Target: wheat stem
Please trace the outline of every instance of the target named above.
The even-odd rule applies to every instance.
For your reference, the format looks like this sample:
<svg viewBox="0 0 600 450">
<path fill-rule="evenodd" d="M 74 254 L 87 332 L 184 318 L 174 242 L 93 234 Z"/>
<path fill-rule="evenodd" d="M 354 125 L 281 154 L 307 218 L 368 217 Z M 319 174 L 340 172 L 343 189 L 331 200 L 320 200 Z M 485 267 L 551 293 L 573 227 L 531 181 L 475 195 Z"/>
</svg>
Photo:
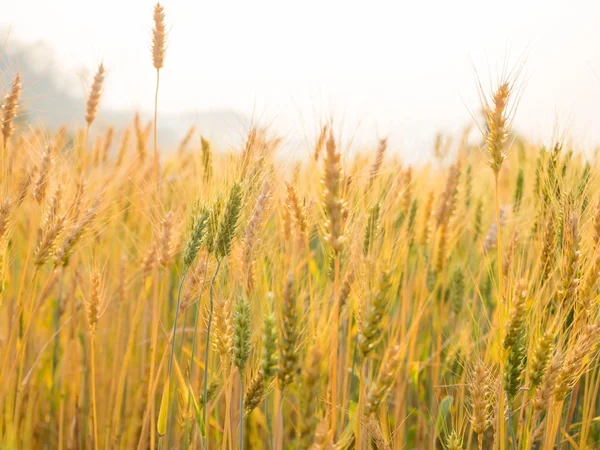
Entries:
<svg viewBox="0 0 600 450">
<path fill-rule="evenodd" d="M 215 271 L 211 280 L 209 292 L 209 314 L 206 335 L 204 366 L 203 391 L 205 401 L 203 405 L 203 413 L 202 418 L 205 425 L 205 429 L 208 437 L 207 407 L 208 401 L 208 366 L 210 347 L 210 338 L 213 315 L 214 297 L 214 284 L 220 268 L 222 260 L 218 259 Z M 208 448 L 208 439 L 205 446 Z"/>
<path fill-rule="evenodd" d="M 91 370 L 92 378 L 91 382 L 92 392 L 92 413 L 93 421 L 94 443 L 94 449 L 98 450 L 98 422 L 97 413 L 96 390 L 96 382 L 95 359 L 95 330 L 92 330 L 91 335 Z"/>
</svg>

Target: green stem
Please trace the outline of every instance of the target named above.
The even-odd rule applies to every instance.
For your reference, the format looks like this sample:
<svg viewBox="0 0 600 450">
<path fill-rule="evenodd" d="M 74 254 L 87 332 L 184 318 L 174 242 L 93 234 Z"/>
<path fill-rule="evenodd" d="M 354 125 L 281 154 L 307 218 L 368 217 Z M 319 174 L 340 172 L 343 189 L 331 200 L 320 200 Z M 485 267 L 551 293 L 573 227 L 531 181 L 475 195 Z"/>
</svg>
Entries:
<svg viewBox="0 0 600 450">
<path fill-rule="evenodd" d="M 177 302 L 174 321 L 171 336 L 171 350 L 169 360 L 168 373 L 167 380 L 171 380 L 171 376 L 174 358 L 176 338 L 176 334 L 178 318 L 180 310 L 181 293 L 184 282 L 187 275 L 187 270 L 183 272 L 183 273 L 179 284 Z M 168 449 L 169 439 L 169 433 L 167 433 L 166 438 L 167 442 L 166 443 Z M 171 409 L 169 404 L 169 410 Z"/>
<path fill-rule="evenodd" d="M 195 307 L 196 311 L 195 312 L 194 327 L 192 339 L 191 354 L 189 368 L 190 376 L 190 383 L 193 379 L 194 366 L 195 366 L 194 362 L 196 346 L 196 342 L 200 313 L 200 304 L 206 282 L 208 270 L 209 255 L 207 255 L 205 259 L 205 263 L 204 276 L 201 289 L 199 296 L 199 300 L 196 302 Z M 189 448 L 188 447 L 188 438 L 189 428 L 187 424 L 186 425 L 184 433 L 184 440 L 183 444 L 185 449 Z M 191 408 L 191 390 L 188 394 L 188 400 L 187 402 L 188 408 Z"/>
<path fill-rule="evenodd" d="M 238 449 L 243 450 L 244 444 L 243 438 L 244 424 L 244 384 L 243 375 L 240 371 L 240 402 L 239 400 L 240 408 L 239 434 Z"/>
<path fill-rule="evenodd" d="M 203 420 L 205 427 L 205 431 L 208 435 L 207 411 L 208 397 L 208 365 L 210 345 L 210 337 L 213 314 L 213 307 L 214 285 L 217 276 L 221 265 L 221 260 L 219 259 L 213 276 L 211 280 L 209 295 L 209 314 L 206 339 L 205 350 L 203 388 L 204 397 L 203 412 Z"/>
<path fill-rule="evenodd" d="M 170 354 L 168 370 L 168 377 L 170 378 L 172 371 L 175 350 L 176 334 L 177 323 L 180 310 L 181 293 L 184 282 L 187 275 L 187 271 L 183 273 L 178 289 L 178 297 L 177 302 L 174 322 L 172 332 L 171 350 Z"/>
</svg>

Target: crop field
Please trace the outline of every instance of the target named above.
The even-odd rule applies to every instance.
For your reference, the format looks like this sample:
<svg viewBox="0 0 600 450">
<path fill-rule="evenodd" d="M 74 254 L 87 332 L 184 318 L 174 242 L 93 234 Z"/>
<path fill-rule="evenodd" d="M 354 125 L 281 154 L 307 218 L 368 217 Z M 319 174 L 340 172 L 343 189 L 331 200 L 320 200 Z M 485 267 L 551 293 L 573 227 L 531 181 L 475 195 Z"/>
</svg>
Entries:
<svg viewBox="0 0 600 450">
<path fill-rule="evenodd" d="M 0 448 L 5 449 L 432 449 L 600 449 L 600 327 L 598 283 L 600 276 L 600 160 L 559 138 L 545 145 L 532 144 L 512 130 L 521 88 L 518 69 L 506 72 L 489 90 L 474 82 L 481 98 L 481 112 L 459 137 L 439 137 L 429 162 L 410 167 L 385 139 L 374 136 L 371 147 L 352 152 L 334 117 L 318 125 L 320 132 L 302 157 L 290 162 L 283 137 L 256 124 L 238 148 L 216 148 L 200 129 L 192 128 L 175 149 L 157 147 L 157 124 L 161 124 L 159 75 L 168 58 L 164 8 L 155 6 L 151 58 L 157 81 L 154 121 L 134 115 L 126 127 L 101 126 L 96 120 L 109 70 L 100 64 L 90 84 L 79 127 L 46 128 L 21 121 L 21 81 L 18 73 L 11 74 L 12 83 L 2 87 L 0 155 Z"/>
</svg>

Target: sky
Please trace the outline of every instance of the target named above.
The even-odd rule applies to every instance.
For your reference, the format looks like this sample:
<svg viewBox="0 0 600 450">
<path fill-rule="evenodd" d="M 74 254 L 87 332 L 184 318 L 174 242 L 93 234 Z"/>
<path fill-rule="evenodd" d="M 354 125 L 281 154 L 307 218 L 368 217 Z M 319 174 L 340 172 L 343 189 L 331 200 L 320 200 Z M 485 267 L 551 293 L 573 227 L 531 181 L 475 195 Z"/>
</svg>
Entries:
<svg viewBox="0 0 600 450">
<path fill-rule="evenodd" d="M 163 0 L 169 32 L 165 67 L 161 73 L 160 108 L 164 112 L 199 111 L 224 108 L 238 110 L 274 127 L 285 136 L 295 138 L 315 134 L 320 121 L 333 115 L 339 126 L 375 142 L 379 137 L 388 136 L 406 154 L 419 154 L 430 148 L 436 132 L 458 133 L 463 126 L 474 122 L 469 113 L 479 111 L 475 70 L 488 90 L 505 66 L 512 67 L 524 59 L 520 101 L 515 120 L 516 130 L 537 141 L 549 143 L 557 129 L 569 135 L 584 151 L 600 143 L 600 6 L 598 1 L 519 0 L 388 1 L 316 0 Z M 57 65 L 76 94 L 84 95 L 88 78 L 101 60 L 109 68 L 102 105 L 120 109 L 152 110 L 155 77 L 150 54 L 153 1 L 145 0 L 21 0 L 3 3 L 0 27 L 9 31 L 7 36 L 0 36 L 7 47 L 18 41 L 28 43 L 43 41 L 54 51 Z"/>
</svg>

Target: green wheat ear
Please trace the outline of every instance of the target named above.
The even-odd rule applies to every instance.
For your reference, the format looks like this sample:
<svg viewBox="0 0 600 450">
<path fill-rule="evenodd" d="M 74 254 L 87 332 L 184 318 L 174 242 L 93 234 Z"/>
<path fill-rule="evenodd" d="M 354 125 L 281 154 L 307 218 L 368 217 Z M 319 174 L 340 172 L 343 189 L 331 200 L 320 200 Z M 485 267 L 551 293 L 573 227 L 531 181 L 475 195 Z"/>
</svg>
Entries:
<svg viewBox="0 0 600 450">
<path fill-rule="evenodd" d="M 199 251 L 201 243 L 205 236 L 208 222 L 210 216 L 210 212 L 206 207 L 202 207 L 198 212 L 197 206 L 192 213 L 188 239 L 184 251 L 184 271 L 187 271 L 194 261 Z"/>
<path fill-rule="evenodd" d="M 460 268 L 456 268 L 452 274 L 450 282 L 450 288 L 449 297 L 451 306 L 454 313 L 457 314 L 461 311 L 464 298 L 465 294 L 465 278 L 463 272 Z"/>
<path fill-rule="evenodd" d="M 219 196 L 213 203 L 210 209 L 210 213 L 207 226 L 207 232 L 205 240 L 205 244 L 208 254 L 213 254 L 215 251 L 216 244 L 219 227 L 219 222 L 223 207 L 223 202 L 221 197 Z"/>
<path fill-rule="evenodd" d="M 371 248 L 376 237 L 379 226 L 380 205 L 378 201 L 371 209 L 364 235 L 363 254 L 368 255 Z"/>
<path fill-rule="evenodd" d="M 269 314 L 264 320 L 263 343 L 263 353 L 261 365 L 261 369 L 266 379 L 270 378 L 275 375 L 277 368 L 277 331 L 275 318 L 273 314 Z"/>
<path fill-rule="evenodd" d="M 231 248 L 231 243 L 236 230 L 241 209 L 242 195 L 242 188 L 240 182 L 236 182 L 232 187 L 220 225 L 216 241 L 216 248 L 215 248 L 218 259 L 222 259 L 229 255 Z"/>
<path fill-rule="evenodd" d="M 250 323 L 250 311 L 248 303 L 244 299 L 239 298 L 235 305 L 234 318 L 233 354 L 234 363 L 241 373 L 243 372 L 250 353 L 250 340 L 251 336 Z"/>
<path fill-rule="evenodd" d="M 450 433 L 450 434 L 447 439 L 447 444 L 446 446 L 448 450 L 461 450 L 463 449 L 462 440 L 454 430 Z"/>
</svg>

